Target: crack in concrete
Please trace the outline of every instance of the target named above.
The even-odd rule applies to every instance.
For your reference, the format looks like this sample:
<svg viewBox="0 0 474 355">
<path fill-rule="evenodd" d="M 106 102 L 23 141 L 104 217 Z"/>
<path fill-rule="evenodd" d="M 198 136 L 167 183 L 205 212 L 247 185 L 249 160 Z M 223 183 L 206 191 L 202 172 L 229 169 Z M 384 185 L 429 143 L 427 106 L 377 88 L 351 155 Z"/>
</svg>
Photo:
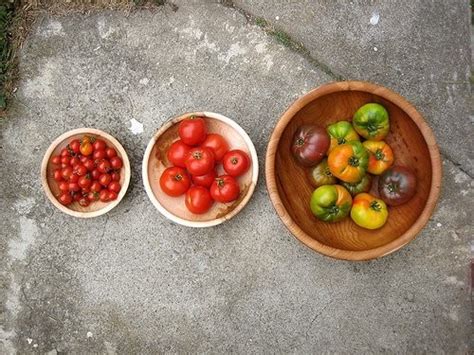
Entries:
<svg viewBox="0 0 474 355">
<path fill-rule="evenodd" d="M 474 177 L 471 172 L 470 172 L 465 168 L 462 165 L 462 164 L 456 161 L 445 152 L 440 149 L 440 154 L 443 158 L 447 160 L 451 163 L 459 170 L 468 176 L 471 180 L 474 179 Z"/>
</svg>

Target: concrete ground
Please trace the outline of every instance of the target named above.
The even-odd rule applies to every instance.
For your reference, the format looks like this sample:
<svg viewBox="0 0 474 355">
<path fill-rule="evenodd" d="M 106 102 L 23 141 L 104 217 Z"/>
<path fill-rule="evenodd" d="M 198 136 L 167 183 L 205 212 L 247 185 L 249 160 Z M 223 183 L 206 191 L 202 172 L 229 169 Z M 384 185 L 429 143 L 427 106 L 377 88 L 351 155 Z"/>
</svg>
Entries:
<svg viewBox="0 0 474 355">
<path fill-rule="evenodd" d="M 0 353 L 146 353 L 167 352 L 308 353 L 327 352 L 350 353 L 466 353 L 473 350 L 469 270 L 473 231 L 473 159 L 470 77 L 469 9 L 467 1 L 411 1 L 395 2 L 329 1 L 268 2 L 262 1 L 235 1 L 235 8 L 207 1 L 177 1 L 152 11 L 143 10 L 130 14 L 107 12 L 61 17 L 42 16 L 21 52 L 19 85 L 8 118 L 1 122 L 1 280 Z M 398 252 L 379 260 L 359 263 L 338 261 L 316 254 L 295 240 L 276 215 L 266 192 L 263 174 L 250 204 L 234 219 L 212 229 L 196 230 L 172 224 L 156 211 L 144 192 L 141 177 L 141 161 L 146 144 L 159 126 L 170 117 L 189 110 L 211 110 L 232 117 L 247 131 L 255 143 L 263 172 L 266 143 L 280 115 L 296 98 L 320 84 L 337 79 L 368 79 L 400 92 L 420 110 L 436 134 L 443 158 L 443 192 L 435 214 L 416 240 Z M 86 126 L 103 129 L 118 138 L 129 153 L 133 170 L 131 185 L 123 202 L 107 215 L 93 220 L 74 219 L 61 213 L 49 203 L 41 188 L 39 172 L 41 158 L 52 140 L 66 130 Z M 255 24 L 255 17 L 261 17 L 281 31 L 272 36 Z M 288 36 L 305 45 L 304 54 L 293 50 Z M 130 130 L 132 119 L 143 124 L 143 132 Z"/>
</svg>

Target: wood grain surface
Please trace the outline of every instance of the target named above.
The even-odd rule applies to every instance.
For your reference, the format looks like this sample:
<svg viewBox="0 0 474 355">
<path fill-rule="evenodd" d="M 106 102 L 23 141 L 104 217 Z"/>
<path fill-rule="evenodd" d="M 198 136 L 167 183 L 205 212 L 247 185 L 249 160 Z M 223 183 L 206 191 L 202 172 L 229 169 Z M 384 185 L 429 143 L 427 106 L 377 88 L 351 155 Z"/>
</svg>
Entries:
<svg viewBox="0 0 474 355">
<path fill-rule="evenodd" d="M 323 254 L 337 258 L 351 260 L 362 260 L 380 257 L 398 249 L 413 239 L 425 225 L 432 213 L 439 195 L 441 180 L 441 163 L 438 149 L 433 133 L 422 117 L 413 106 L 400 96 L 390 90 L 370 83 L 349 81 L 330 83 L 315 89 L 296 101 L 283 115 L 275 128 L 268 145 L 266 160 L 266 177 L 269 194 L 277 212 L 286 226 L 298 239 L 311 248 Z M 296 129 L 303 124 L 315 124 L 323 127 L 340 120 L 351 120 L 354 113 L 359 107 L 370 102 L 381 103 L 388 111 L 391 125 L 390 132 L 385 140 L 393 148 L 396 164 L 408 166 L 415 172 L 417 179 L 417 190 L 415 196 L 407 203 L 401 206 L 389 207 L 389 217 L 387 223 L 379 230 L 367 230 L 356 225 L 349 217 L 340 222 L 328 223 L 320 221 L 312 215 L 309 205 L 311 195 L 314 190 L 308 179 L 308 172 L 295 161 L 289 149 Z M 376 181 L 372 185 L 371 193 L 378 195 Z"/>
</svg>

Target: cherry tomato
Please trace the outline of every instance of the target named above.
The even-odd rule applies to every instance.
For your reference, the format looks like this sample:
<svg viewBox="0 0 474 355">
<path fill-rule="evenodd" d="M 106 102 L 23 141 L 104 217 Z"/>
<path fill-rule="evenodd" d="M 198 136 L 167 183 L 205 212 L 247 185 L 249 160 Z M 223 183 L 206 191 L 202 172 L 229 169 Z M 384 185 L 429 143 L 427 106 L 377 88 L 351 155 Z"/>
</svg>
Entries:
<svg viewBox="0 0 474 355">
<path fill-rule="evenodd" d="M 92 202 L 97 201 L 99 198 L 99 193 L 97 192 L 92 191 L 87 194 L 87 196 L 88 200 Z"/>
<path fill-rule="evenodd" d="M 237 199 L 240 193 L 240 188 L 237 182 L 234 177 L 227 175 L 222 175 L 215 179 L 210 189 L 210 193 L 213 199 L 219 202 L 225 203 L 233 201 Z"/>
<path fill-rule="evenodd" d="M 85 207 L 89 206 L 90 205 L 90 201 L 87 196 L 84 196 L 78 201 L 80 206 Z"/>
<path fill-rule="evenodd" d="M 87 175 L 82 176 L 78 179 L 78 183 L 81 188 L 83 189 L 87 189 L 91 187 L 92 183 L 92 182 L 91 178 L 89 174 L 85 174 Z"/>
<path fill-rule="evenodd" d="M 106 142 L 101 139 L 96 139 L 93 143 L 93 145 L 94 151 L 103 150 L 105 151 L 106 147 Z"/>
<path fill-rule="evenodd" d="M 86 174 L 87 173 L 87 169 L 84 165 L 80 164 L 81 165 L 75 165 L 73 170 L 75 175 L 82 176 Z"/>
<path fill-rule="evenodd" d="M 81 155 L 80 153 L 78 156 L 78 157 L 80 160 L 83 165 L 89 158 L 89 157 Z"/>
<path fill-rule="evenodd" d="M 203 118 L 194 116 L 189 117 L 181 121 L 179 124 L 178 132 L 181 139 L 185 144 L 193 146 L 202 143 L 206 138 L 207 133 L 207 129 L 206 124 Z"/>
<path fill-rule="evenodd" d="M 117 171 L 113 171 L 111 174 L 112 181 L 120 181 L 120 173 Z"/>
<path fill-rule="evenodd" d="M 105 149 L 107 157 L 110 158 L 117 156 L 117 153 L 115 149 L 111 147 L 108 147 Z"/>
<path fill-rule="evenodd" d="M 100 191 L 99 196 L 100 201 L 105 202 L 109 201 L 109 194 L 108 190 L 105 189 Z"/>
<path fill-rule="evenodd" d="M 73 201 L 78 201 L 82 198 L 82 194 L 81 194 L 78 192 L 72 192 L 72 195 Z"/>
<path fill-rule="evenodd" d="M 178 167 L 168 167 L 162 174 L 160 178 L 160 184 L 161 188 L 167 195 L 176 197 L 181 195 L 185 193 L 189 188 L 191 184 L 191 180 L 188 174 L 185 169 Z"/>
<path fill-rule="evenodd" d="M 71 155 L 68 149 L 67 148 L 63 148 L 60 153 L 61 158 L 62 157 L 66 156 L 70 157 Z"/>
<path fill-rule="evenodd" d="M 62 169 L 55 169 L 53 173 L 53 176 L 54 180 L 58 181 L 59 182 L 63 180 L 63 178 Z"/>
<path fill-rule="evenodd" d="M 176 140 L 178 141 L 173 142 L 167 152 L 167 157 L 170 162 L 174 165 L 182 168 L 186 167 L 185 161 L 191 147 L 187 145 L 181 140 Z"/>
<path fill-rule="evenodd" d="M 199 176 L 206 174 L 211 171 L 214 167 L 215 162 L 214 155 L 211 149 L 198 147 L 190 149 L 190 150 L 186 159 L 186 167 L 190 174 Z"/>
<path fill-rule="evenodd" d="M 108 189 L 117 193 L 120 192 L 121 188 L 121 186 L 119 182 L 115 181 L 111 181 L 108 185 Z"/>
<path fill-rule="evenodd" d="M 123 162 L 121 158 L 117 156 L 115 157 L 110 158 L 110 164 L 112 168 L 117 170 L 118 169 L 122 168 L 123 164 Z"/>
<path fill-rule="evenodd" d="M 65 193 L 61 193 L 61 194 L 58 198 L 58 200 L 61 204 L 66 205 L 72 204 L 73 200 L 72 196 L 68 193 L 64 192 Z"/>
<path fill-rule="evenodd" d="M 61 156 L 61 164 L 63 164 L 67 166 L 68 165 L 70 165 L 71 157 L 67 156 L 63 156 L 62 158 Z"/>
<path fill-rule="evenodd" d="M 95 160 L 101 160 L 107 158 L 105 150 L 94 150 L 93 155 L 92 153 L 92 158 Z"/>
<path fill-rule="evenodd" d="M 104 173 L 99 178 L 99 183 L 105 187 L 107 187 L 111 181 L 111 177 L 110 174 Z"/>
<path fill-rule="evenodd" d="M 86 168 L 88 171 L 93 171 L 95 169 L 95 165 L 93 160 L 91 159 L 86 158 L 84 162 L 83 163 L 83 164 Z"/>
<path fill-rule="evenodd" d="M 69 191 L 69 183 L 65 181 L 61 181 L 60 183 L 59 181 L 58 187 L 60 191 L 65 192 Z"/>
<path fill-rule="evenodd" d="M 91 176 L 93 180 L 98 180 L 101 175 L 101 173 L 97 168 L 93 170 L 92 169 Z"/>
<path fill-rule="evenodd" d="M 80 153 L 85 156 L 88 156 L 92 154 L 93 152 L 93 147 L 89 140 L 83 140 L 80 146 Z"/>
<path fill-rule="evenodd" d="M 80 191 L 81 189 L 81 188 L 77 182 L 69 182 L 69 191 L 74 192 Z"/>
<path fill-rule="evenodd" d="M 192 186 L 186 193 L 185 200 L 186 207 L 193 213 L 198 214 L 202 214 L 206 212 L 210 209 L 214 202 L 208 190 L 201 186 Z"/>
<path fill-rule="evenodd" d="M 223 167 L 227 174 L 235 177 L 244 174 L 249 169 L 250 165 L 250 159 L 248 155 L 244 152 L 240 150 L 232 150 L 225 154 L 223 160 Z"/>
<path fill-rule="evenodd" d="M 70 176 L 68 181 L 71 182 L 78 182 L 79 176 L 74 174 L 73 174 Z"/>
<path fill-rule="evenodd" d="M 79 153 L 80 149 L 80 145 L 81 145 L 79 140 L 77 139 L 73 139 L 68 145 L 69 150 L 70 150 L 75 153 Z"/>
<path fill-rule="evenodd" d="M 90 187 L 85 187 L 87 188 L 81 188 L 81 192 L 84 196 L 88 194 L 91 190 L 90 191 Z"/>
<path fill-rule="evenodd" d="M 73 174 L 73 168 L 69 166 L 68 166 L 62 169 L 62 175 L 63 179 L 68 180 Z"/>
<path fill-rule="evenodd" d="M 102 173 L 108 173 L 111 169 L 111 165 L 109 161 L 107 160 L 101 160 L 98 164 L 97 169 Z"/>
<path fill-rule="evenodd" d="M 51 163 L 57 165 L 61 164 L 61 157 L 60 155 L 56 155 L 51 158 Z"/>
<path fill-rule="evenodd" d="M 117 199 L 118 195 L 117 192 L 109 190 L 107 190 L 108 195 L 107 197 L 109 201 L 111 201 Z"/>
<path fill-rule="evenodd" d="M 71 157 L 69 164 L 74 167 L 75 165 L 82 164 L 80 159 L 79 158 L 74 156 L 75 157 Z"/>
<path fill-rule="evenodd" d="M 201 146 L 202 147 L 210 148 L 213 152 L 215 156 L 215 160 L 217 161 L 221 161 L 224 156 L 229 150 L 229 146 L 225 138 L 218 134 L 210 133 L 212 134 L 208 134 Z"/>
<path fill-rule="evenodd" d="M 100 182 L 98 181 L 93 181 L 90 187 L 90 190 L 93 192 L 100 192 L 102 190 L 102 186 Z"/>
<path fill-rule="evenodd" d="M 212 184 L 217 176 L 215 169 L 212 169 L 211 171 L 206 174 L 198 176 L 194 175 L 191 176 L 192 180 L 192 181 L 195 185 L 204 187 L 209 188 Z"/>
</svg>

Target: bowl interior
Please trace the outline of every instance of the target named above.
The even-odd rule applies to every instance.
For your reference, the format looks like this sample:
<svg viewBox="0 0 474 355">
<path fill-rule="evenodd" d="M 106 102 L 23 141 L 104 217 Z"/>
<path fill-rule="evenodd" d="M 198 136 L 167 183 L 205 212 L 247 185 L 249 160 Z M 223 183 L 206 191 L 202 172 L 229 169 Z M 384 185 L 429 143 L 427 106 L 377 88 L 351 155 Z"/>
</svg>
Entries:
<svg viewBox="0 0 474 355">
<path fill-rule="evenodd" d="M 168 161 L 166 153 L 172 143 L 179 139 L 178 134 L 178 124 L 182 119 L 187 118 L 190 114 L 183 115 L 168 122 L 154 137 L 154 144 L 149 156 L 147 166 L 147 175 L 148 183 L 152 194 L 151 198 L 155 204 L 157 203 L 169 213 L 174 221 L 183 224 L 183 220 L 191 222 L 184 224 L 192 226 L 206 226 L 206 222 L 212 221 L 216 222 L 225 220 L 229 218 L 239 211 L 248 201 L 255 187 L 258 170 L 258 162 L 254 161 L 254 156 L 251 152 L 255 149 L 249 146 L 244 137 L 237 129 L 226 122 L 215 117 L 211 117 L 209 113 L 195 113 L 197 116 L 204 117 L 206 121 L 209 133 L 217 133 L 223 136 L 227 141 L 231 149 L 239 149 L 247 153 L 251 159 L 251 166 L 245 174 L 237 178 L 241 191 L 239 198 L 235 201 L 225 204 L 219 203 L 215 203 L 208 212 L 201 214 L 194 214 L 187 210 L 184 199 L 184 195 L 177 197 L 171 197 L 165 194 L 161 189 L 159 182 L 160 177 L 163 171 L 173 165 Z M 225 173 L 220 163 L 217 169 L 218 176 Z M 178 217 L 173 219 L 171 216 Z"/>
<path fill-rule="evenodd" d="M 362 91 L 338 91 L 317 98 L 300 109 L 293 117 L 283 132 L 279 141 L 275 158 L 275 179 L 279 195 L 286 210 L 293 220 L 307 235 L 323 244 L 336 249 L 351 251 L 362 251 L 383 246 L 395 240 L 408 230 L 419 217 L 422 212 L 430 194 L 432 175 L 432 167 L 428 146 L 419 128 L 406 112 L 393 103 L 377 95 Z M 390 132 L 385 141 L 392 147 L 395 157 L 395 164 L 408 166 L 415 172 L 417 179 L 417 193 L 407 204 L 395 207 L 389 207 L 389 217 L 387 223 L 381 228 L 377 230 L 367 230 L 356 225 L 349 217 L 337 223 L 327 223 L 320 221 L 313 216 L 309 207 L 310 198 L 314 189 L 309 183 L 307 171 L 296 163 L 291 154 L 290 147 L 294 133 L 298 127 L 304 124 L 315 124 L 323 127 L 340 120 L 351 120 L 354 113 L 359 107 L 370 102 L 376 102 L 382 104 L 388 111 L 391 125 Z M 375 182 L 372 187 L 371 193 L 378 195 Z"/>
<path fill-rule="evenodd" d="M 99 133 L 101 131 L 89 129 L 80 129 L 74 131 L 69 135 L 60 138 L 60 140 L 47 158 L 46 173 L 47 186 L 52 194 L 58 207 L 68 210 L 78 212 L 84 215 L 90 214 L 93 215 L 94 213 L 112 205 L 117 205 L 127 190 L 130 171 L 128 157 L 124 156 L 125 153 L 122 147 L 111 141 L 111 137 L 105 134 Z M 51 163 L 51 159 L 54 155 L 58 155 L 62 149 L 66 147 L 68 143 L 74 139 L 82 139 L 86 135 L 101 139 L 106 142 L 107 146 L 115 148 L 118 156 L 122 158 L 124 164 L 120 171 L 120 183 L 122 187 L 116 200 L 108 202 L 95 201 L 86 207 L 81 206 L 77 201 L 67 206 L 61 205 L 56 198 L 61 193 L 58 187 L 58 183 L 54 180 L 53 176 L 54 170 L 59 167 Z M 79 131 L 81 133 L 74 133 Z"/>
</svg>

